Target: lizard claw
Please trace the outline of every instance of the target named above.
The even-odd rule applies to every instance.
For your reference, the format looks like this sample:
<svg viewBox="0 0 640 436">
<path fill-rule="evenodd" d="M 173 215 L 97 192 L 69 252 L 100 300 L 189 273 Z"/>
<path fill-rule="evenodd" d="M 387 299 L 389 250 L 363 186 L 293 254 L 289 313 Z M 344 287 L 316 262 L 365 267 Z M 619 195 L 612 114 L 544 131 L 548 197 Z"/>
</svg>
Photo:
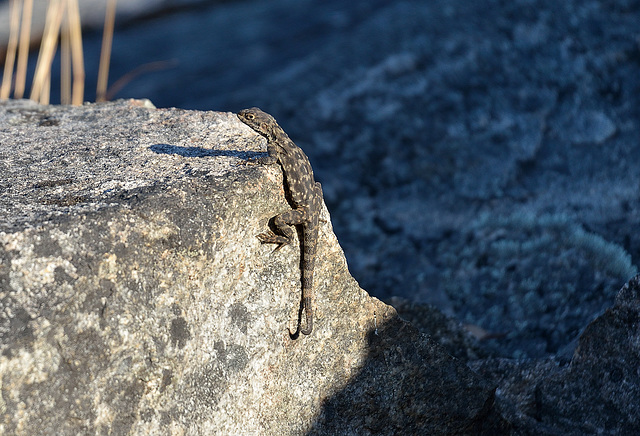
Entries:
<svg viewBox="0 0 640 436">
<path fill-rule="evenodd" d="M 261 233 L 255 236 L 263 243 L 268 243 L 274 240 L 277 236 L 273 231 L 270 230 L 264 233 Z"/>
<path fill-rule="evenodd" d="M 283 236 L 275 234 L 273 231 L 269 230 L 268 232 L 262 233 L 255 236 L 263 243 L 268 243 L 279 244 L 274 250 L 274 252 L 280 250 L 283 246 L 288 245 L 291 241 L 287 238 Z"/>
<path fill-rule="evenodd" d="M 283 246 L 288 245 L 288 243 L 281 243 L 272 251 L 274 252 L 278 252 Z"/>
<path fill-rule="evenodd" d="M 241 160 L 236 163 L 236 167 L 237 166 L 256 165 L 257 163 L 255 159 L 248 159 L 244 160 Z"/>
</svg>

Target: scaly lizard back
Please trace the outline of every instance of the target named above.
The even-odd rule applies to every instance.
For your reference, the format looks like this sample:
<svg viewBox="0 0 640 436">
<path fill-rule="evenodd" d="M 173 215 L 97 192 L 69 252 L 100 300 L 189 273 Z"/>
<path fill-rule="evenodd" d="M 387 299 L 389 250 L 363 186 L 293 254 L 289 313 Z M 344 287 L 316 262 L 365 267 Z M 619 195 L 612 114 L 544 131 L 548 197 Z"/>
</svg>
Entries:
<svg viewBox="0 0 640 436">
<path fill-rule="evenodd" d="M 298 329 L 291 337 L 297 337 L 300 332 L 308 336 L 313 330 L 313 278 L 318 232 L 318 218 L 320 210 L 322 195 L 321 185 L 314 180 L 313 172 L 307 156 L 288 136 L 272 116 L 255 107 L 240 111 L 237 116 L 241 121 L 266 138 L 268 156 L 249 161 L 260 164 L 280 164 L 283 170 L 285 185 L 292 203 L 293 209 L 272 218 L 276 232 L 270 231 L 257 235 L 261 242 L 279 244 L 276 250 L 287 244 L 293 243 L 294 232 L 291 226 L 301 225 L 303 237 L 301 251 L 302 285 L 302 304 L 306 317 L 306 328 L 301 328 L 301 318 L 298 324 Z"/>
</svg>

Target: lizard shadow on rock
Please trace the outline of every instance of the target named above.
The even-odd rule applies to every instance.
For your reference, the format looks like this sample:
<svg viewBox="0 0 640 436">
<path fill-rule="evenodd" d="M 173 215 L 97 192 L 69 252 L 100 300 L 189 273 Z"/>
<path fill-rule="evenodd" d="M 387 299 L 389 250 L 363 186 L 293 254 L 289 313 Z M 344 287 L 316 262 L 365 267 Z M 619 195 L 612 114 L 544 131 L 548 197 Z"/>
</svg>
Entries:
<svg viewBox="0 0 640 436">
<path fill-rule="evenodd" d="M 166 144 L 154 144 L 149 147 L 150 150 L 158 154 L 173 154 L 185 157 L 198 157 L 219 156 L 236 157 L 244 159 L 254 155 L 256 152 L 248 152 L 236 150 L 218 150 L 199 147 L 189 147 Z"/>
</svg>

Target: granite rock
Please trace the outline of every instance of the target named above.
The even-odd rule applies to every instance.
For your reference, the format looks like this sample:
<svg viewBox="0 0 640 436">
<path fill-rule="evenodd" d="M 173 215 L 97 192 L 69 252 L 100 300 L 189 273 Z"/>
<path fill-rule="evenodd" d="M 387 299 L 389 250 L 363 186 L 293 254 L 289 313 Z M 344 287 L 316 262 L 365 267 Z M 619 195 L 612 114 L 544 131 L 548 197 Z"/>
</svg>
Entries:
<svg viewBox="0 0 640 436">
<path fill-rule="evenodd" d="M 435 434 L 506 434 L 510 426 L 494 409 L 494 387 L 398 316 L 394 309 L 364 292 L 349 274 L 344 256 L 333 232 L 328 211 L 323 208 L 316 271 L 316 326 L 312 335 L 293 340 L 288 333 L 296 328 L 300 298 L 299 248 L 291 245 L 277 252 L 255 239 L 273 215 L 287 208 L 280 168 L 237 165 L 242 159 L 259 155 L 267 144 L 232 114 L 154 108 L 149 101 L 132 100 L 75 107 L 40 106 L 27 101 L 0 102 L 0 260 L 0 434 L 306 434 L 395 434 L 404 430 Z"/>
</svg>

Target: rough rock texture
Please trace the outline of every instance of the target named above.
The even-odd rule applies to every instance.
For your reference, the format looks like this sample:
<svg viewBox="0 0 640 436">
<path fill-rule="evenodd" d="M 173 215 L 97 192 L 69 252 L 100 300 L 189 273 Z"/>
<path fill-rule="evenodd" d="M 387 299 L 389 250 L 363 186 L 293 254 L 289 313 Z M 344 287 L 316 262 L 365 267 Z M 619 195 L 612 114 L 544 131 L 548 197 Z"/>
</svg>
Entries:
<svg viewBox="0 0 640 436">
<path fill-rule="evenodd" d="M 565 362 L 560 359 L 542 359 L 535 361 L 518 362 L 504 359 L 472 362 L 470 366 L 498 384 L 498 407 L 514 426 L 514 434 L 541 435 L 637 435 L 640 431 L 640 311 L 640 276 L 636 276 L 619 291 L 613 306 L 586 327 L 580 338 L 575 352 L 570 362 Z"/>
<path fill-rule="evenodd" d="M 316 269 L 316 323 L 312 336 L 291 340 L 288 330 L 296 327 L 300 297 L 299 247 L 290 246 L 276 252 L 256 239 L 272 215 L 287 208 L 279 168 L 237 166 L 238 161 L 265 149 L 264 141 L 230 113 L 157 110 L 147 101 L 128 101 L 80 107 L 42 107 L 26 101 L 0 102 L 0 434 L 136 434 L 396 434 L 403 431 L 431 434 L 507 434 L 510 426 L 494 410 L 494 387 L 400 318 L 393 308 L 366 294 L 349 274 L 343 254 L 333 233 L 327 210 L 323 210 Z"/>
<path fill-rule="evenodd" d="M 636 0 L 427 0 L 242 0 L 161 16 L 115 30 L 110 76 L 114 81 L 148 62 L 165 61 L 165 68 L 134 77 L 120 92 L 119 96 L 150 98 L 157 106 L 197 109 L 235 110 L 256 105 L 270 112 L 309 155 L 354 277 L 373 295 L 386 300 L 396 295 L 419 304 L 431 304 L 463 323 L 480 327 L 494 335 L 486 343 L 502 357 L 528 358 L 569 355 L 582 328 L 613 303 L 620 286 L 636 274 L 640 259 L 640 174 L 636 168 L 640 157 L 640 3 Z M 84 41 L 87 75 L 87 100 L 93 98 L 102 35 L 88 33 Z M 54 65 L 52 83 L 56 84 L 60 68 Z"/>
</svg>

